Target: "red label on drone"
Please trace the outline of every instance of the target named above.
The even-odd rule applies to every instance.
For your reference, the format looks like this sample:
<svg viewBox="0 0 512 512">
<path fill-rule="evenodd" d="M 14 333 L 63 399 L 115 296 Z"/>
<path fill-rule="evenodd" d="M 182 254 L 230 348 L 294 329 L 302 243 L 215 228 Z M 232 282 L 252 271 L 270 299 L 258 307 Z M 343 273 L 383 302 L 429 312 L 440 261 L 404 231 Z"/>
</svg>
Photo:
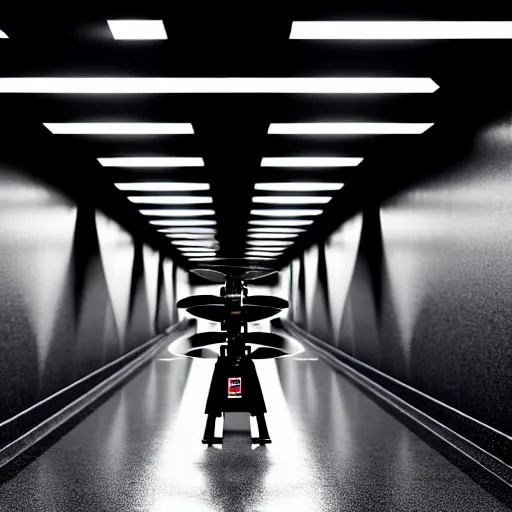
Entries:
<svg viewBox="0 0 512 512">
<path fill-rule="evenodd" d="M 241 397 L 242 392 L 241 391 L 241 377 L 229 377 L 228 380 L 228 398 L 232 398 Z"/>
</svg>

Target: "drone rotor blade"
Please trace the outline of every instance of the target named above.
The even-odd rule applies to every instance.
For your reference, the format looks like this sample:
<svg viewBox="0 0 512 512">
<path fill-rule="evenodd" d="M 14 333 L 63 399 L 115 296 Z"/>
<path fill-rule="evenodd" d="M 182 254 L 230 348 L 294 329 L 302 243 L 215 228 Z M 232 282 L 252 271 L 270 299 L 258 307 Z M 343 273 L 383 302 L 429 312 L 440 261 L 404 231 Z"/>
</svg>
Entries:
<svg viewBox="0 0 512 512">
<path fill-rule="evenodd" d="M 198 269 L 191 269 L 191 272 L 203 278 L 216 283 L 221 283 L 223 284 L 226 280 L 226 274 L 223 273 L 216 270 L 200 268 Z"/>
<path fill-rule="evenodd" d="M 258 349 L 251 353 L 250 358 L 253 359 L 263 359 L 276 358 L 287 354 L 287 353 L 279 349 L 267 347 L 256 348 Z"/>
<path fill-rule="evenodd" d="M 244 298 L 244 304 L 270 307 L 278 309 L 283 309 L 289 307 L 289 302 L 279 297 L 260 295 L 255 295 Z"/>
<path fill-rule="evenodd" d="M 261 345 L 264 345 L 270 348 L 284 349 L 288 348 L 289 342 L 288 340 L 279 334 L 262 332 L 253 332 L 245 334 L 245 339 L 246 343 Z"/>
<path fill-rule="evenodd" d="M 188 308 L 187 311 L 191 314 L 200 318 L 216 322 L 221 322 L 230 319 L 238 318 L 243 322 L 252 322 L 271 317 L 280 312 L 279 309 L 263 306 L 249 305 L 245 305 L 240 308 L 240 310 L 229 310 L 225 305 L 199 305 Z"/>
<path fill-rule="evenodd" d="M 224 305 L 224 299 L 213 295 L 197 295 L 184 298 L 177 302 L 176 306 L 179 308 L 188 308 L 196 306 L 219 305 Z"/>
</svg>

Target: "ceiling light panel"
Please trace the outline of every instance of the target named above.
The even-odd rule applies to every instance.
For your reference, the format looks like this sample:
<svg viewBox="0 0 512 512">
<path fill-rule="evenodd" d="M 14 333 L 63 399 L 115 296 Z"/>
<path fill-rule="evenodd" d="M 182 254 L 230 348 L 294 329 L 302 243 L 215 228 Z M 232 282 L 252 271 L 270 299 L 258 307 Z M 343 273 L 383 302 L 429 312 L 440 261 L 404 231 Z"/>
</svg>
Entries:
<svg viewBox="0 0 512 512">
<path fill-rule="evenodd" d="M 215 241 L 214 234 L 200 234 L 178 233 L 171 233 L 166 235 L 168 238 L 180 240 L 180 239 L 197 240 L 210 240 Z M 159 230 L 159 232 L 165 232 L 165 230 Z"/>
<path fill-rule="evenodd" d="M 1 77 L 0 82 L 0 93 L 99 94 L 120 94 L 207 93 L 240 93 L 341 94 L 434 93 L 439 87 L 432 79 L 425 77 L 414 78 L 390 77 L 350 77 L 346 78 L 316 77 L 259 77 L 255 78 L 243 77 L 217 77 L 213 78 L 157 77 Z"/>
<path fill-rule="evenodd" d="M 212 197 L 196 196 L 129 196 L 128 198 L 131 202 L 139 204 L 148 204 L 171 205 L 196 204 L 206 204 L 213 203 Z"/>
<path fill-rule="evenodd" d="M 363 158 L 345 157 L 266 157 L 262 159 L 261 167 L 305 167 L 309 168 L 314 167 L 351 167 L 358 166 L 363 160 Z"/>
<path fill-rule="evenodd" d="M 367 122 L 363 123 L 335 122 L 324 123 L 320 122 L 318 123 L 272 123 L 269 127 L 268 134 L 295 135 L 368 135 L 389 134 L 397 135 L 414 134 L 422 134 L 434 125 L 434 123 L 387 123 Z"/>
<path fill-rule="evenodd" d="M 194 252 L 200 252 L 215 253 L 214 249 L 203 247 L 175 247 L 180 251 L 187 251 L 191 253 Z"/>
<path fill-rule="evenodd" d="M 204 162 L 202 158 L 198 157 L 109 157 L 107 158 L 97 158 L 100 164 L 105 167 L 200 167 L 204 166 Z"/>
<path fill-rule="evenodd" d="M 251 238 L 266 239 L 288 239 L 297 237 L 299 235 L 296 233 L 248 233 L 247 237 Z"/>
<path fill-rule="evenodd" d="M 182 247 L 206 247 L 211 250 L 215 250 L 218 244 L 217 240 L 205 241 L 201 241 L 181 240 L 171 240 L 171 244 Z"/>
<path fill-rule="evenodd" d="M 201 234 L 204 236 L 212 236 L 216 233 L 216 229 L 212 228 L 198 227 L 188 227 L 185 226 L 181 227 L 175 227 L 160 229 L 157 231 L 164 233 L 171 233 L 179 235 L 181 234 L 185 235 L 186 234 Z"/>
<path fill-rule="evenodd" d="M 204 226 L 212 226 L 216 225 L 216 221 L 212 220 L 198 219 L 188 219 L 184 220 L 172 219 L 168 219 L 164 220 L 152 220 L 148 222 L 151 224 L 157 226 L 177 226 L 181 227 Z"/>
<path fill-rule="evenodd" d="M 283 253 L 274 253 L 262 251 L 249 251 L 245 253 L 248 256 L 255 256 L 268 257 L 275 258 L 281 255 Z"/>
<path fill-rule="evenodd" d="M 195 257 L 199 256 L 198 252 L 186 252 L 181 254 L 184 256 L 187 257 Z M 212 257 L 216 256 L 216 253 L 214 252 L 207 252 L 202 253 L 203 258 L 204 257 Z"/>
<path fill-rule="evenodd" d="M 6 33 L 1 30 L 0 31 L 0 39 L 7 39 L 8 37 Z"/>
<path fill-rule="evenodd" d="M 275 247 L 271 245 L 264 245 L 260 246 L 250 246 L 246 248 L 246 251 L 254 250 L 272 252 L 273 254 L 276 253 L 281 253 L 288 249 L 288 246 L 283 246 Z"/>
<path fill-rule="evenodd" d="M 212 257 L 192 257 L 188 259 L 190 260 L 188 261 L 212 261 L 217 260 L 220 258 Z"/>
<path fill-rule="evenodd" d="M 106 20 L 111 31 L 113 38 L 117 40 L 167 40 L 167 34 L 162 20 Z"/>
<path fill-rule="evenodd" d="M 344 185 L 343 183 L 321 182 L 268 182 L 264 183 L 255 183 L 255 190 L 266 191 L 289 192 L 309 192 L 332 191 L 340 190 Z"/>
<path fill-rule="evenodd" d="M 192 124 L 188 123 L 111 123 L 107 122 L 101 123 L 91 123 L 85 122 L 83 123 L 42 123 L 48 130 L 54 134 L 77 135 L 164 135 L 187 134 L 194 134 Z"/>
<path fill-rule="evenodd" d="M 332 198 L 327 196 L 256 196 L 252 198 L 254 203 L 273 204 L 325 204 L 329 202 Z"/>
<path fill-rule="evenodd" d="M 282 220 L 273 219 L 271 220 L 250 220 L 249 223 L 250 225 L 283 227 L 281 226 L 307 226 L 313 224 L 313 220 L 294 219 L 290 219 Z"/>
<path fill-rule="evenodd" d="M 268 233 L 301 233 L 306 231 L 306 229 L 286 227 L 260 227 L 258 228 L 249 228 L 248 230 L 249 232 Z"/>
<path fill-rule="evenodd" d="M 139 210 L 141 214 L 151 216 L 178 217 L 186 217 L 205 216 L 214 215 L 216 211 L 205 209 L 202 210 L 198 209 L 178 209 L 174 210 L 168 209 L 142 209 L 144 210 Z"/>
<path fill-rule="evenodd" d="M 125 191 L 156 192 L 160 191 L 163 192 L 174 192 L 197 191 L 204 191 L 210 189 L 210 185 L 206 183 L 169 182 L 133 182 L 131 183 L 117 183 L 113 184 L 120 190 Z"/>
<path fill-rule="evenodd" d="M 254 260 L 269 261 L 274 259 L 276 258 L 266 257 L 248 256 L 247 256 L 242 259 L 250 260 Z"/>
<path fill-rule="evenodd" d="M 508 21 L 377 21 L 350 21 L 316 22 L 302 21 L 293 23 L 289 39 L 324 39 L 347 40 L 433 40 L 442 39 L 446 40 L 455 39 L 512 39 L 512 22 Z"/>
<path fill-rule="evenodd" d="M 316 216 L 322 214 L 323 210 L 317 209 L 256 209 L 250 211 L 251 215 L 265 216 L 270 217 L 286 217 L 309 216 Z"/>
<path fill-rule="evenodd" d="M 293 244 L 293 242 L 289 242 L 272 240 L 247 240 L 247 245 L 253 246 L 249 249 L 257 249 L 258 247 L 262 247 L 269 248 L 273 247 L 277 250 L 283 250 Z"/>
</svg>

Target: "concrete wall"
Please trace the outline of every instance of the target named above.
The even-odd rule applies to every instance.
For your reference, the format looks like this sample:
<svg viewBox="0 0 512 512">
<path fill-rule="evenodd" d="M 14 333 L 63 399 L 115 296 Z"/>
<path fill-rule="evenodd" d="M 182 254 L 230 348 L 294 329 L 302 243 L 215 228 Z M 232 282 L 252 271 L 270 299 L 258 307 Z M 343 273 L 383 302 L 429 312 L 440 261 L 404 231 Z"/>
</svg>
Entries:
<svg viewBox="0 0 512 512">
<path fill-rule="evenodd" d="M 159 254 L 137 242 L 117 224 L 88 205 L 78 205 L 51 187 L 0 161 L 0 422 L 10 417 L 105 365 L 146 341 L 178 319 L 174 306 L 177 284 L 176 275 L 183 270 L 174 268 L 171 261 L 162 262 Z"/>
<path fill-rule="evenodd" d="M 512 434 L 512 412 L 509 405 L 512 394 L 512 182 L 512 123 L 508 121 L 484 128 L 475 139 L 471 155 L 439 175 L 370 208 L 345 223 L 325 242 L 308 250 L 304 256 L 291 264 L 291 285 L 292 319 L 311 333 L 375 368 L 478 420 L 507 434 Z"/>
</svg>

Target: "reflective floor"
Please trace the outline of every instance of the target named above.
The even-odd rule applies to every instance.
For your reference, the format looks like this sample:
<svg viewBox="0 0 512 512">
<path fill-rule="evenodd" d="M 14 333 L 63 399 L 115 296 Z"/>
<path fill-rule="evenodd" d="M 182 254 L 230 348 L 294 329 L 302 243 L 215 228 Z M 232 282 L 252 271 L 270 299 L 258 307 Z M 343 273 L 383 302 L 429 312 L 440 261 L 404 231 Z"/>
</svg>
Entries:
<svg viewBox="0 0 512 512">
<path fill-rule="evenodd" d="M 294 358 L 256 362 L 268 410 L 267 418 L 272 444 L 265 447 L 251 446 L 250 433 L 227 433 L 223 447 L 205 447 L 201 442 L 206 417 L 203 412 L 215 360 L 178 359 L 165 350 L 146 369 L 27 467 L 0 487 L 0 511 L 147 511 L 151 512 L 238 511 L 498 511 L 508 509 L 345 379 L 308 351 Z"/>
</svg>

